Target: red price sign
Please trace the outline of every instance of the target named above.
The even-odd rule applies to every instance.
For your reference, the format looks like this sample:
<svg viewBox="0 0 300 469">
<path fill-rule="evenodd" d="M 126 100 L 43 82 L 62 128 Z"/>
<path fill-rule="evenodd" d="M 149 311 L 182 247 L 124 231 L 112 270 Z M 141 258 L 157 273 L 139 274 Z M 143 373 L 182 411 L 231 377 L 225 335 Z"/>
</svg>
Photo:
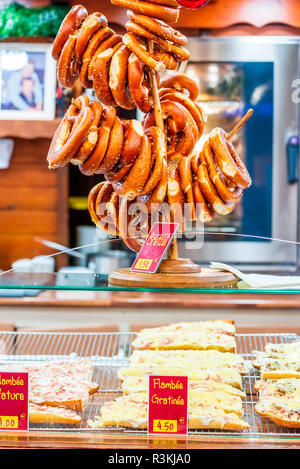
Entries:
<svg viewBox="0 0 300 469">
<path fill-rule="evenodd" d="M 28 387 L 29 385 L 28 372 L 0 372 L 0 430 L 9 430 L 28 431 L 29 425 L 28 426 L 29 418 L 29 396 Z"/>
<path fill-rule="evenodd" d="M 149 394 L 148 417 L 148 433 L 153 434 L 174 434 L 187 435 L 188 429 L 188 376 L 165 376 L 149 375 Z"/>
<path fill-rule="evenodd" d="M 162 258 L 173 238 L 178 227 L 178 223 L 162 223 L 158 222 L 154 223 L 136 259 L 131 268 L 131 271 L 134 271 L 150 273 L 155 273 L 160 263 Z"/>
</svg>

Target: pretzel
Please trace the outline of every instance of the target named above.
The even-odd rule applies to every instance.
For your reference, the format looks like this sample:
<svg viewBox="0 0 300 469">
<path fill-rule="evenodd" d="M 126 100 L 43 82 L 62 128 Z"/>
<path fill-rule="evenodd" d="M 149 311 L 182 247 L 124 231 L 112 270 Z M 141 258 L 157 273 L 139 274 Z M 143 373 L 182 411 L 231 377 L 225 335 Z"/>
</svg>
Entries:
<svg viewBox="0 0 300 469">
<path fill-rule="evenodd" d="M 178 103 L 182 104 L 185 108 L 190 114 L 194 120 L 196 124 L 197 128 L 199 134 L 198 137 L 195 135 L 198 140 L 202 136 L 204 129 L 205 120 L 199 109 L 193 101 L 182 93 L 174 91 L 170 91 L 164 88 L 160 90 L 160 97 L 164 100 L 171 100 Z"/>
<path fill-rule="evenodd" d="M 188 41 L 186 37 L 177 30 L 172 27 L 168 24 L 163 21 L 143 15 L 142 15 L 130 10 L 126 13 L 130 20 L 146 29 L 151 32 L 156 36 L 158 36 L 173 43 L 178 45 L 185 46 Z"/>
<path fill-rule="evenodd" d="M 109 71 L 110 63 L 114 54 L 121 46 L 121 42 L 118 42 L 115 46 L 99 54 L 95 59 L 93 66 L 93 80 L 94 90 L 97 97 L 103 104 L 111 106 L 117 106 L 111 91 L 109 84 Z"/>
<path fill-rule="evenodd" d="M 74 156 L 70 161 L 74 165 L 82 164 L 89 157 L 96 145 L 98 138 L 98 126 L 101 118 L 103 107 L 99 102 L 95 101 L 90 104 L 90 106 L 94 114 L 94 117 L 89 130 L 87 136 L 82 144 Z"/>
<path fill-rule="evenodd" d="M 150 90 L 150 85 L 149 78 L 146 71 L 145 71 L 143 62 L 139 59 L 133 54 L 131 54 L 128 61 L 128 80 L 130 92 L 133 99 L 136 105 L 142 112 L 147 113 L 152 109 L 153 105 L 153 99 Z"/>
<path fill-rule="evenodd" d="M 135 120 L 130 120 L 124 121 L 122 123 L 124 130 L 124 138 L 122 152 L 119 160 L 117 163 L 110 171 L 106 172 L 105 176 L 108 181 L 112 183 L 117 183 L 123 180 L 128 173 L 133 164 L 137 157 L 140 151 L 141 147 L 143 132 L 142 126 L 139 121 Z"/>
<path fill-rule="evenodd" d="M 128 60 L 131 53 L 129 49 L 123 44 L 114 54 L 111 61 L 110 65 L 109 76 L 109 86 L 114 99 L 117 105 L 125 109 L 133 109 L 136 107 L 133 99 L 131 95 L 128 83 Z"/>
<path fill-rule="evenodd" d="M 68 39 L 63 48 L 59 57 L 57 68 L 57 75 L 58 81 L 61 86 L 69 88 L 72 87 L 78 78 L 78 64 L 75 58 L 74 52 L 76 43 L 77 37 L 76 35 L 70 35 Z"/>
<path fill-rule="evenodd" d="M 88 15 L 88 13 L 85 7 L 81 5 L 74 5 L 65 17 L 58 31 L 53 43 L 52 50 L 52 57 L 56 60 L 58 60 L 61 52 L 70 35 L 73 35 L 80 27 L 82 23 Z"/>
<path fill-rule="evenodd" d="M 174 102 L 170 100 L 166 100 L 161 103 L 161 107 L 163 119 L 173 134 L 176 134 L 184 129 L 186 124 L 187 118 L 186 112 L 184 108 L 181 104 Z M 155 125 L 155 117 L 154 110 L 153 110 L 147 114 L 144 119 L 143 124 L 144 130 Z"/>
<path fill-rule="evenodd" d="M 158 208 L 165 200 L 167 192 L 168 180 L 167 162 L 163 159 L 162 165 L 161 178 L 159 182 L 151 193 L 144 195 L 138 197 L 138 203 L 144 204 L 143 205 L 150 214 L 152 211 L 156 211 Z"/>
<path fill-rule="evenodd" d="M 81 58 L 86 48 L 89 41 L 94 33 L 98 31 L 100 28 L 107 27 L 107 20 L 105 16 L 98 12 L 97 12 L 88 16 L 83 22 L 78 32 L 76 44 L 75 49 L 75 56 L 78 61 L 81 61 Z"/>
<path fill-rule="evenodd" d="M 206 163 L 201 163 L 198 168 L 197 175 L 197 179 L 199 183 L 202 192 L 205 198 L 215 212 L 221 215 L 226 215 L 230 213 L 233 209 L 235 205 L 233 202 L 229 203 L 224 203 L 217 193 L 213 184 L 210 179 Z"/>
<path fill-rule="evenodd" d="M 141 149 L 125 180 L 121 183 L 113 184 L 114 188 L 118 194 L 126 197 L 132 199 L 137 195 L 142 193 L 145 185 L 148 179 L 151 168 L 152 159 L 151 150 L 151 144 L 149 138 L 145 135 L 143 135 Z"/>
<path fill-rule="evenodd" d="M 235 151 L 233 146 L 231 142 L 226 139 L 226 135 L 225 131 L 219 128 L 215 128 L 211 134 L 209 141 L 219 167 L 224 176 L 230 180 L 236 187 L 240 188 L 245 189 L 249 187 L 251 183 L 251 179 L 246 168 L 244 164 Z"/>
<path fill-rule="evenodd" d="M 115 192 L 110 184 L 106 182 L 99 191 L 96 200 L 95 206 L 96 210 L 96 214 L 101 222 L 105 224 L 106 230 L 110 235 L 115 235 L 119 228 L 119 198 Z"/>
<path fill-rule="evenodd" d="M 178 63 L 174 56 L 171 54 L 166 52 L 158 51 L 156 52 L 155 50 L 154 55 L 157 61 L 161 62 L 165 67 L 168 70 L 176 70 Z"/>
<path fill-rule="evenodd" d="M 127 8 L 137 13 L 138 13 L 165 21 L 167 23 L 177 23 L 179 16 L 179 10 L 178 8 L 163 6 L 157 3 L 152 3 L 144 1 L 128 0 L 111 0 L 112 4 Z"/>
<path fill-rule="evenodd" d="M 171 218 L 174 222 L 179 224 L 178 232 L 184 232 L 184 211 L 185 197 L 181 187 L 181 183 L 180 174 L 177 165 L 172 165 L 168 167 L 168 175 L 167 196 L 170 210 Z"/>
<path fill-rule="evenodd" d="M 192 101 L 196 101 L 199 95 L 200 90 L 196 81 L 186 75 L 181 73 L 176 74 L 168 75 L 164 77 L 160 80 L 160 88 L 174 88 L 175 91 L 181 92 L 188 91 L 188 96 Z"/>
<path fill-rule="evenodd" d="M 196 211 L 196 215 L 197 219 L 198 219 L 204 223 L 209 222 L 212 220 L 215 215 L 215 213 L 208 205 L 201 191 L 201 189 L 199 183 L 196 178 L 194 178 L 193 185 L 193 193 Z"/>
<path fill-rule="evenodd" d="M 142 26 L 132 21 L 128 21 L 126 24 L 126 29 L 128 33 L 134 35 L 135 37 L 138 36 L 153 41 L 158 44 L 159 44 L 163 51 L 173 54 L 178 61 L 185 61 L 189 59 L 190 55 L 189 51 L 181 46 L 176 45 L 161 37 L 154 34 L 146 29 Z M 134 52 L 134 50 L 131 51 Z"/>
<path fill-rule="evenodd" d="M 122 151 L 124 134 L 123 136 L 123 127 L 120 118 L 116 117 L 112 126 L 109 137 L 109 141 L 106 153 L 104 157 L 96 171 L 96 174 L 104 174 L 108 171 L 112 169 L 118 161 Z"/>
<path fill-rule="evenodd" d="M 157 127 L 151 127 L 145 131 L 145 135 L 149 138 L 151 144 L 151 148 L 152 160 L 153 164 L 150 171 L 150 175 L 143 189 L 143 194 L 147 194 L 152 192 L 155 188 L 160 180 L 162 175 L 163 163 L 164 159 L 166 158 L 165 139 L 163 132 Z"/>
<path fill-rule="evenodd" d="M 112 235 L 119 235 L 118 227 L 115 220 L 107 217 L 108 213 L 107 206 L 113 194 L 112 188 L 108 182 L 105 181 L 100 183 L 93 187 L 88 196 L 88 210 L 92 220 L 97 227 L 107 232 Z M 103 211 L 101 213 L 100 207 Z"/>
<path fill-rule="evenodd" d="M 151 0 L 151 3 L 155 3 L 160 5 L 173 7 L 177 8 L 181 8 L 177 1 L 175 0 Z"/>
<path fill-rule="evenodd" d="M 95 33 L 91 38 L 83 54 L 82 59 L 80 75 L 80 82 L 83 87 L 88 88 L 93 88 L 93 83 L 89 76 L 89 67 L 90 63 L 94 56 L 96 52 L 100 53 L 99 49 L 101 44 L 107 39 L 111 37 L 115 34 L 113 30 L 108 27 L 104 27 Z"/>
<path fill-rule="evenodd" d="M 94 114 L 89 104 L 88 98 L 84 96 L 80 96 L 75 100 L 73 100 L 55 133 L 48 152 L 47 159 L 50 168 L 56 168 L 65 166 L 74 156 L 88 134 L 92 122 L 94 117 Z"/>
<path fill-rule="evenodd" d="M 188 125 L 188 119 L 187 112 L 182 104 L 169 100 L 161 101 L 161 109 L 167 137 L 167 154 L 168 160 L 175 159 L 175 160 L 179 159 L 182 155 L 178 153 L 178 144 L 180 141 L 180 135 L 184 134 L 185 138 L 185 142 L 190 151 L 193 147 L 195 142 L 192 130 Z M 154 109 L 145 116 L 143 123 L 143 126 L 145 130 L 155 125 L 155 116 Z M 188 148 L 184 147 L 184 153 L 186 154 Z"/>
<path fill-rule="evenodd" d="M 140 216 L 144 213 L 142 212 L 136 215 L 129 215 L 130 209 L 135 202 L 135 200 L 131 200 L 126 197 L 122 197 L 120 205 L 119 218 L 119 229 L 121 238 L 128 248 L 138 253 L 141 248 L 143 243 L 139 239 L 137 235 L 137 231 L 135 227 L 139 224 Z M 140 231 L 140 235 L 145 238 L 148 233 L 148 223 L 142 225 Z M 145 215 L 144 217 L 145 221 Z"/>
<path fill-rule="evenodd" d="M 93 68 L 95 60 L 99 54 L 106 51 L 107 50 L 112 48 L 116 45 L 121 42 L 121 37 L 113 31 L 113 34 L 103 41 L 94 54 L 90 61 L 88 65 L 88 78 L 92 83 L 93 77 Z"/>
<path fill-rule="evenodd" d="M 125 34 L 122 39 L 124 44 L 146 65 L 153 70 L 157 72 L 163 72 L 165 69 L 165 65 L 157 61 L 153 53 L 147 51 L 146 47 L 142 44 L 134 33 L 130 32 Z"/>
<path fill-rule="evenodd" d="M 210 145 L 207 141 L 200 154 L 201 161 L 206 163 L 208 170 L 210 178 L 215 186 L 217 191 L 221 198 L 225 203 L 237 202 L 241 198 L 243 190 L 240 188 L 233 187 L 228 187 L 218 168 L 214 159 L 214 155 Z"/>
<path fill-rule="evenodd" d="M 101 122 L 98 131 L 98 138 L 97 143 L 92 153 L 89 157 L 84 163 L 79 166 L 81 172 L 86 175 L 93 175 L 98 169 L 102 161 L 105 156 L 109 143 L 109 139 L 111 130 L 113 126 L 116 116 L 116 112 L 114 107 L 105 107 L 102 113 Z"/>
<path fill-rule="evenodd" d="M 193 187 L 193 177 L 191 163 L 191 157 L 186 158 L 181 158 L 178 164 L 178 169 L 180 174 L 181 186 L 183 191 L 186 195 L 186 199 L 188 206 L 188 214 L 186 214 L 190 220 L 196 220 L 196 210 L 194 198 Z"/>
</svg>

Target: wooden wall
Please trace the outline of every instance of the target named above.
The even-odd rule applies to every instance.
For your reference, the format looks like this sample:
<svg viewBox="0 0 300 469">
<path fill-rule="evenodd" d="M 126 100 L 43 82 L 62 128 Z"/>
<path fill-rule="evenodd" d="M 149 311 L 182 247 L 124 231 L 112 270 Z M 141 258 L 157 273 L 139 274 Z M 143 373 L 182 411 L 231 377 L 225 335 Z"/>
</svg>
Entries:
<svg viewBox="0 0 300 469">
<path fill-rule="evenodd" d="M 68 243 L 68 225 L 66 205 L 67 201 L 67 174 L 66 170 L 50 171 L 47 166 L 46 157 L 50 142 L 50 139 L 26 139 L 14 138 L 15 145 L 10 167 L 4 170 L 0 170 L 0 269 L 9 269 L 14 260 L 25 257 L 29 258 L 42 254 L 55 252 L 35 241 L 35 236 L 64 243 Z"/>
</svg>

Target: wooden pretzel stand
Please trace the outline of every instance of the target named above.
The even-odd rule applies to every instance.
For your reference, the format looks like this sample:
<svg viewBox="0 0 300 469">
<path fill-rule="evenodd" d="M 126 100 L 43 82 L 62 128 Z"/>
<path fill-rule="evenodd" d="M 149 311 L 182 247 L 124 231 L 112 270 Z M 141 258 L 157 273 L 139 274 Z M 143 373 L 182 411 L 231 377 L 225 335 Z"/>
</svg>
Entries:
<svg viewBox="0 0 300 469">
<path fill-rule="evenodd" d="M 191 289 L 232 288 L 236 286 L 238 281 L 237 277 L 231 273 L 211 268 L 203 268 L 189 259 L 183 259 L 178 257 L 177 241 L 175 236 L 167 252 L 167 258 L 162 260 L 158 270 L 155 274 L 152 274 L 132 271 L 128 268 L 123 268 L 115 270 L 109 277 L 109 284 L 114 286 L 151 288 L 174 289 L 178 288 L 185 289 Z M 154 108 L 156 121 L 156 125 L 164 132 L 164 126 L 158 90 L 157 79 L 155 73 L 150 71 L 150 80 L 154 101 Z M 247 113 L 228 135 L 226 138 L 231 139 L 240 129 L 251 116 L 254 111 L 250 110 Z M 186 61 L 181 64 L 180 71 L 183 73 L 186 66 Z M 153 45 L 152 41 L 148 41 L 149 51 L 153 50 Z"/>
</svg>

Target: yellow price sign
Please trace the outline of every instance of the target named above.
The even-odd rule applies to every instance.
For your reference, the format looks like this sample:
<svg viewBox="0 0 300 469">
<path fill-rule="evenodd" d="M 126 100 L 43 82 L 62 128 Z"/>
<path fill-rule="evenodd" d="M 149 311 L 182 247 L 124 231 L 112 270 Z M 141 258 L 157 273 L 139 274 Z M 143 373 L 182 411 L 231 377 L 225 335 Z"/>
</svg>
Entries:
<svg viewBox="0 0 300 469">
<path fill-rule="evenodd" d="M 0 416 L 0 428 L 2 429 L 4 428 L 9 429 L 18 428 L 18 417 L 16 416 Z"/>
<path fill-rule="evenodd" d="M 153 261 L 152 259 L 149 259 L 139 258 L 135 266 L 136 269 L 147 270 L 148 270 L 151 265 Z"/>
<path fill-rule="evenodd" d="M 176 433 L 177 431 L 177 420 L 158 420 L 154 419 L 153 422 L 153 431 L 156 432 Z"/>
</svg>

